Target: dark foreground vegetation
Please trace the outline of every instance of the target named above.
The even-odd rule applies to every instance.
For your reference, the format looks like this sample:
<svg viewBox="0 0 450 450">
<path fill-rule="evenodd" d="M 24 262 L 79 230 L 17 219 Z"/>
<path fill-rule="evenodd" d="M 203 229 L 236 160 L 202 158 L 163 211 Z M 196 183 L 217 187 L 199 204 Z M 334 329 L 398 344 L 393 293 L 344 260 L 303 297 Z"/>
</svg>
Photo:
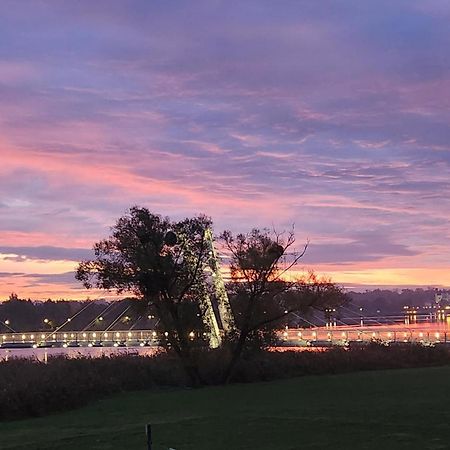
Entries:
<svg viewBox="0 0 450 450">
<path fill-rule="evenodd" d="M 163 353 L 153 357 L 125 356 L 107 357 L 95 359 L 86 358 L 72 359 L 61 357 L 49 359 L 47 364 L 35 360 L 13 359 L 0 363 L 0 419 L 5 420 L 34 416 L 40 416 L 53 412 L 79 407 L 97 399 L 113 393 L 125 391 L 187 387 L 190 383 L 177 358 Z M 319 375 L 378 369 L 424 367 L 450 364 L 450 350 L 444 347 L 425 347 L 413 345 L 386 346 L 374 343 L 364 348 L 336 349 L 313 352 L 260 352 L 240 361 L 231 381 L 235 383 L 246 383 L 309 375 Z M 222 375 L 227 365 L 226 356 L 220 351 L 205 351 L 197 355 L 203 385 L 220 385 L 223 379 Z"/>
<path fill-rule="evenodd" d="M 41 418 L 0 423 L 1 450 L 123 450 L 141 450 L 146 448 L 144 426 L 147 422 L 153 425 L 154 450 L 173 448 L 177 450 L 321 450 L 325 449 L 344 450 L 356 448 L 363 450 L 415 450 L 448 449 L 450 440 L 450 410 L 447 405 L 450 394 L 450 366 L 441 367 L 387 371 L 376 371 L 337 375 L 314 376 L 264 383 L 209 387 L 201 389 L 135 392 L 118 394 L 81 409 Z"/>
</svg>

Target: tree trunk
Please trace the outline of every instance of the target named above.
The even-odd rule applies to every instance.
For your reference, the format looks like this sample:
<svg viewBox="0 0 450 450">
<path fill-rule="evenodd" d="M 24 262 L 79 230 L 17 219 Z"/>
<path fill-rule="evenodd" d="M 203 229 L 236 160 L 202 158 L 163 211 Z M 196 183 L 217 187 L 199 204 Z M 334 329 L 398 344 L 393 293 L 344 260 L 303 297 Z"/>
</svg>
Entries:
<svg viewBox="0 0 450 450">
<path fill-rule="evenodd" d="M 192 359 L 191 355 L 182 355 L 181 360 L 184 370 L 188 378 L 189 383 L 190 387 L 199 387 L 204 384 L 202 378 L 200 374 L 197 366 Z"/>
<path fill-rule="evenodd" d="M 230 362 L 225 371 L 223 378 L 223 383 L 228 384 L 231 380 L 238 362 L 239 362 L 241 356 L 244 348 L 248 333 L 241 330 L 241 333 L 234 349 L 232 353 L 232 357 Z"/>
<path fill-rule="evenodd" d="M 178 340 L 174 337 L 170 337 L 169 340 L 172 344 L 173 348 L 180 359 L 181 363 L 189 382 L 190 387 L 198 387 L 204 384 L 202 379 L 197 365 L 194 360 L 192 356 L 191 349 L 188 342 L 184 339 L 178 339 Z"/>
<path fill-rule="evenodd" d="M 191 345 L 186 336 L 186 330 L 184 330 L 172 298 L 166 294 L 164 302 L 155 303 L 160 319 L 163 323 L 164 327 L 169 331 L 168 339 L 173 349 L 180 359 L 181 364 L 188 379 L 189 385 L 192 387 L 198 387 L 204 384 L 197 365 L 192 357 L 191 350 Z M 163 307 L 169 313 L 172 323 L 166 322 Z"/>
</svg>

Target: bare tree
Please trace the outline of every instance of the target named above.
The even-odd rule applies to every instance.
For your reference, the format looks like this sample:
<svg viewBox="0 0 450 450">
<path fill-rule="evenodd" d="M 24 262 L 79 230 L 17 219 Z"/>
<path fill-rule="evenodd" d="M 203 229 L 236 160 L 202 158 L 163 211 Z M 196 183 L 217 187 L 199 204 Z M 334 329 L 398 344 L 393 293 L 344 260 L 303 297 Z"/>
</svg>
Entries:
<svg viewBox="0 0 450 450">
<path fill-rule="evenodd" d="M 249 234 L 238 234 L 235 238 L 230 231 L 223 232 L 221 237 L 230 255 L 230 268 L 231 282 L 229 286 L 231 302 L 235 316 L 237 328 L 234 335 L 228 336 L 231 343 L 231 359 L 224 375 L 224 381 L 229 381 L 243 353 L 256 345 L 260 347 L 273 343 L 276 333 L 294 314 L 305 313 L 312 308 L 322 309 L 345 302 L 346 296 L 341 289 L 329 280 L 317 277 L 314 273 L 292 279 L 291 272 L 306 252 L 308 244 L 305 244 L 299 252 L 293 251 L 295 236 L 293 230 L 285 234 L 274 231 L 253 229 Z"/>
</svg>

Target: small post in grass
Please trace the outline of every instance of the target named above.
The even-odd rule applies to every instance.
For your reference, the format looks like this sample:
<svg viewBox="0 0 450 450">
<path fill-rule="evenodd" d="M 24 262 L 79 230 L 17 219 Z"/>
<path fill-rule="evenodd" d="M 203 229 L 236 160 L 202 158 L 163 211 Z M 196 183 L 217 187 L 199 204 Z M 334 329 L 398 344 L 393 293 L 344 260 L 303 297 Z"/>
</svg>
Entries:
<svg viewBox="0 0 450 450">
<path fill-rule="evenodd" d="M 147 450 L 152 450 L 152 437 L 151 426 L 152 425 L 148 424 L 146 426 L 147 445 Z"/>
</svg>

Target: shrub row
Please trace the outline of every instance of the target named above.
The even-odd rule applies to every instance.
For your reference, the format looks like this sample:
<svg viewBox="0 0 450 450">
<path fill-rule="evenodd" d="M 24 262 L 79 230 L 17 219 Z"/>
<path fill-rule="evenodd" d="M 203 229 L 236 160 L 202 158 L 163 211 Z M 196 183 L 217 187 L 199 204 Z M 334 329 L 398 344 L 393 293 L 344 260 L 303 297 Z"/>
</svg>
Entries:
<svg viewBox="0 0 450 450">
<path fill-rule="evenodd" d="M 116 392 L 168 386 L 182 386 L 186 383 L 183 374 L 179 369 L 177 360 L 169 355 L 162 354 L 156 357 L 121 356 L 94 358 L 73 358 L 57 357 L 49 358 L 48 363 L 31 359 L 12 359 L 0 363 L 0 420 L 37 416 L 81 406 L 97 398 Z"/>
<path fill-rule="evenodd" d="M 151 357 L 131 356 L 119 356 L 96 358 L 84 358 L 70 359 L 62 357 L 50 358 L 47 364 L 33 359 L 12 359 L 0 362 L 0 420 L 5 420 L 44 415 L 53 412 L 79 407 L 95 399 L 115 392 L 166 387 L 182 387 L 187 385 L 187 381 L 176 357 L 164 352 Z M 232 382 L 254 382 L 309 375 L 331 374 L 365 370 L 419 367 L 450 364 L 450 350 L 444 346 L 424 347 L 418 345 L 398 346 L 388 346 L 374 343 L 363 348 L 358 347 L 349 349 L 335 348 L 324 351 L 309 352 L 309 351 L 297 352 L 292 351 L 276 352 L 267 351 L 245 356 L 241 361 L 233 377 Z M 219 384 L 229 356 L 226 351 L 217 350 L 213 351 L 202 351 L 197 354 L 198 363 L 205 384 Z"/>
<path fill-rule="evenodd" d="M 450 348 L 442 346 L 426 347 L 419 345 L 395 345 L 387 346 L 376 343 L 372 343 L 367 346 L 361 347 L 353 347 L 348 349 L 340 348 L 333 348 L 323 351 L 311 352 L 307 351 L 299 352 L 269 352 L 261 353 L 256 359 L 243 359 L 233 378 L 233 382 L 268 381 L 283 378 L 311 375 L 335 374 L 358 371 L 423 367 L 443 365 L 450 364 Z"/>
</svg>

